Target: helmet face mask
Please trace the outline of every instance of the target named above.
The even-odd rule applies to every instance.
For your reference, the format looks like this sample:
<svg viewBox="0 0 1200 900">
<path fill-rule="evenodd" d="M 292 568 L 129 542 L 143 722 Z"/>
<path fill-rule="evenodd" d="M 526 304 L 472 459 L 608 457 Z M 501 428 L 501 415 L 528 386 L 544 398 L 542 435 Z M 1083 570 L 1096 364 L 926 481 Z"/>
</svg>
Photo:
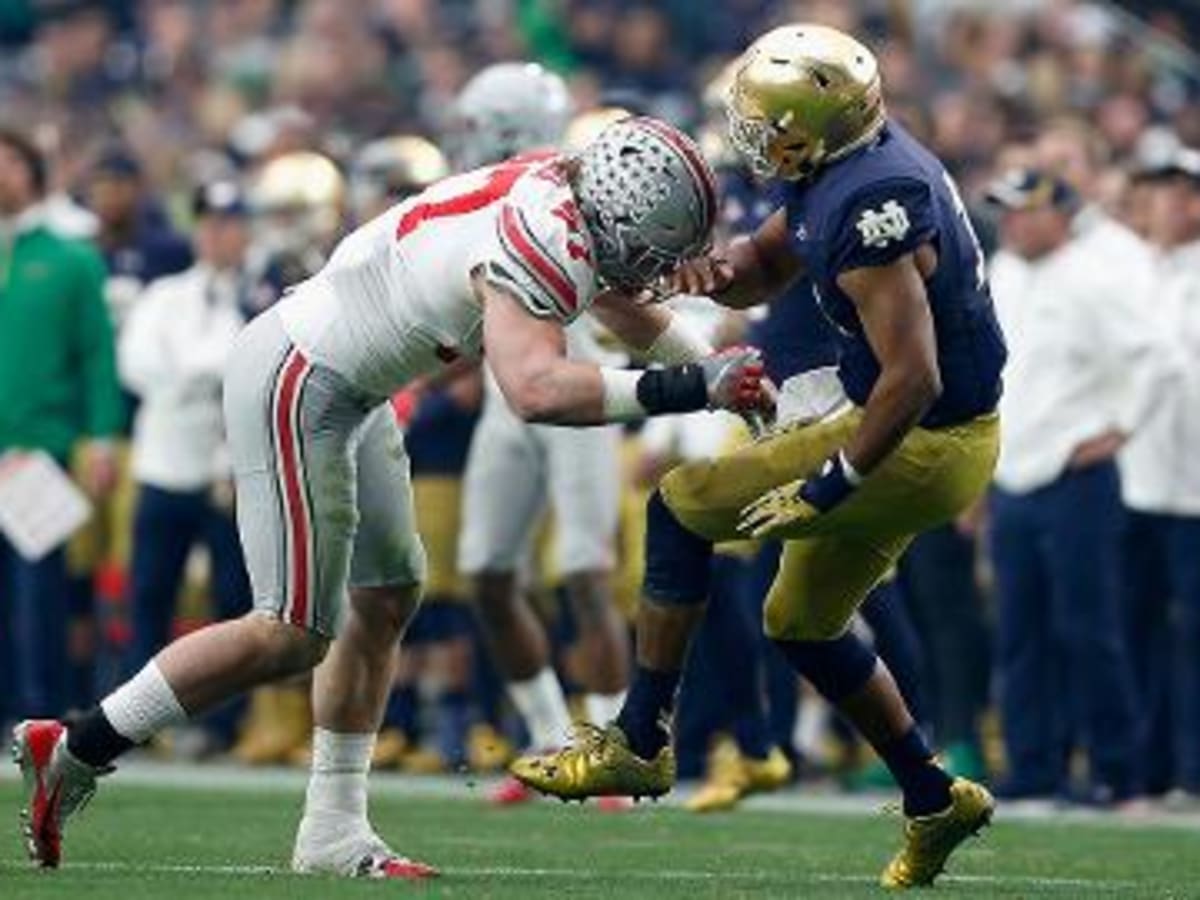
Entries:
<svg viewBox="0 0 1200 900">
<path fill-rule="evenodd" d="M 673 271 L 683 260 L 702 253 L 709 244 L 716 208 L 714 177 L 693 141 L 664 123 L 648 118 L 629 118 L 608 127 L 574 160 L 572 182 L 581 212 L 591 234 L 599 278 L 608 286 L 629 291 L 641 290 Z"/>
<path fill-rule="evenodd" d="M 727 98 L 730 141 L 758 178 L 807 179 L 823 166 L 832 163 L 871 142 L 886 122 L 877 62 L 871 51 L 848 35 L 827 27 L 799 23 L 778 28 L 755 41 L 739 61 Z"/>
</svg>

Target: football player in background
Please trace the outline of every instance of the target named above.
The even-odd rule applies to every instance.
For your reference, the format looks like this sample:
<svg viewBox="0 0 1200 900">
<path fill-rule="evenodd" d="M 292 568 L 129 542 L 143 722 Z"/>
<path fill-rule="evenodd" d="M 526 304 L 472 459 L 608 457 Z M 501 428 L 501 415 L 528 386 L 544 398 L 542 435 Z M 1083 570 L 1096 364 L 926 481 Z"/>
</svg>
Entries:
<svg viewBox="0 0 1200 900">
<path fill-rule="evenodd" d="M 636 669 L 623 711 L 608 727 L 581 725 L 576 745 L 556 755 L 517 759 L 512 771 L 536 788 L 561 796 L 664 794 L 674 782 L 674 759 L 666 727 L 690 637 L 704 611 L 712 543 L 744 534 L 787 542 L 764 612 L 765 630 L 795 669 L 854 724 L 888 766 L 904 794 L 904 845 L 881 875 L 884 886 L 903 888 L 931 883 L 957 845 L 990 821 L 995 801 L 981 785 L 951 777 L 937 764 L 887 668 L 847 626 L 858 606 L 918 533 L 950 520 L 981 496 L 989 482 L 998 453 L 1000 374 L 1007 353 L 986 282 L 984 260 L 954 183 L 939 161 L 885 113 L 877 62 L 867 47 L 833 28 L 795 23 L 763 35 L 741 58 L 729 97 L 730 139 L 757 176 L 784 181 L 783 205 L 750 236 L 682 267 L 672 285 L 688 293 L 706 293 L 730 307 L 749 307 L 778 294 L 806 272 L 839 332 L 841 382 L 853 405 L 848 411 L 813 424 L 783 430 L 715 461 L 681 466 L 667 476 L 648 505 L 646 598 L 639 613 Z"/>
<path fill-rule="evenodd" d="M 692 141 L 661 121 L 641 117 L 613 125 L 577 157 L 542 154 L 451 177 L 375 218 L 343 240 L 325 266 L 243 330 L 224 379 L 225 418 L 236 483 L 239 527 L 256 602 L 252 614 L 196 631 L 166 647 L 144 669 L 72 723 L 28 719 L 14 729 L 14 754 L 26 778 L 27 846 L 36 864 L 53 867 L 60 861 L 62 824 L 95 791 L 96 781 L 122 754 L 159 732 L 254 686 L 313 670 L 314 733 L 312 774 L 291 860 L 295 871 L 420 880 L 437 872 L 397 854 L 375 832 L 367 817 L 367 770 L 391 680 L 395 646 L 418 604 L 426 560 L 414 527 L 407 457 L 388 399 L 398 390 L 459 356 L 485 353 L 506 400 L 524 420 L 592 425 L 706 408 L 758 409 L 766 397 L 759 354 L 746 347 L 715 354 L 662 310 L 636 304 L 632 297 L 708 247 L 716 205 L 713 176 Z M 640 373 L 567 359 L 564 326 L 591 308 L 617 336 L 668 366 Z"/>
<path fill-rule="evenodd" d="M 465 479 L 463 519 L 459 559 L 463 572 L 474 579 L 479 616 L 488 648 L 536 750 L 559 749 L 569 737 L 571 722 L 564 691 L 552 664 L 549 637 L 521 584 L 529 568 L 531 546 L 547 504 L 554 513 L 555 568 L 562 580 L 578 636 L 581 684 L 588 718 L 605 721 L 617 713 L 628 676 L 629 655 L 627 630 L 613 602 L 611 585 L 620 488 L 619 424 L 587 429 L 565 429 L 524 421 L 507 405 L 494 377 L 487 375 L 485 408 L 472 442 Z M 490 163 L 519 154 L 560 146 L 572 114 L 566 83 L 557 75 L 533 63 L 501 63 L 483 70 L 464 87 L 456 102 L 457 132 L 455 162 L 462 169 Z M 565 329 L 568 358 L 618 366 L 624 361 L 598 345 L 594 323 L 585 315 Z M 534 798 L 533 792 L 510 777 L 491 794 L 492 802 L 509 805 Z"/>
</svg>

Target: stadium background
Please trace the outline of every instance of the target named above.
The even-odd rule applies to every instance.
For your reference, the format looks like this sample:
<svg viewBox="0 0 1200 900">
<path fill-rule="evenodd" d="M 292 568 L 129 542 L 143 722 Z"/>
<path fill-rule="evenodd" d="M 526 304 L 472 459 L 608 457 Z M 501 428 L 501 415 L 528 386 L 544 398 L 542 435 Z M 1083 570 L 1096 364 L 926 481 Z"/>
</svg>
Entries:
<svg viewBox="0 0 1200 900">
<path fill-rule="evenodd" d="M 981 207 L 982 192 L 1012 150 L 1064 116 L 1080 117 L 1095 127 L 1103 169 L 1098 199 L 1114 216 L 1128 216 L 1129 174 L 1166 157 L 1177 146 L 1200 147 L 1200 61 L 1192 50 L 1200 33 L 1200 8 L 1190 2 L 1093 3 L 1056 0 L 999 4 L 953 0 L 835 2 L 550 0 L 144 0 L 0 0 L 0 123 L 30 136 L 50 160 L 50 198 L 74 234 L 104 246 L 106 225 L 92 217 L 97 179 L 130 171 L 139 182 L 138 228 L 191 234 L 195 187 L 228 176 L 250 186 L 269 159 L 307 148 L 329 155 L 350 175 L 362 144 L 385 135 L 420 134 L 438 142 L 452 130 L 450 112 L 455 92 L 484 64 L 507 59 L 536 59 L 566 76 L 579 111 L 613 103 L 643 110 L 696 130 L 704 120 L 703 92 L 727 60 L 775 22 L 824 21 L 862 37 L 879 52 L 890 111 L 930 144 L 957 178 L 989 248 L 996 244 L 992 221 Z M 118 540 L 92 555 L 88 588 L 75 599 L 59 636 L 74 673 L 54 714 L 85 705 L 127 666 L 127 548 Z M 1091 862 L 1141 847 L 1144 868 L 1112 875 L 1101 867 L 1055 882 L 1055 861 L 1041 860 L 1014 895 L 1090 896 L 1102 890 L 1128 896 L 1172 851 L 1170 832 L 1140 832 L 1125 843 L 1097 830 L 1072 843 L 1047 838 L 1048 852 L 1081 853 Z M 928 645 L 907 650 L 935 721 L 939 698 L 968 689 L 980 707 L 975 740 L 993 777 L 1003 773 L 988 667 L 974 647 L 949 673 Z M 869 762 L 830 726 L 804 772 L 827 794 L 832 772 L 839 787 L 876 787 Z M 989 563 L 978 535 L 965 525 L 955 544 L 971 553 L 973 628 L 992 629 Z M 735 830 L 742 868 L 754 866 L 755 834 L 792 840 L 783 822 L 758 809 Z M 209 614 L 204 559 L 194 569 L 176 628 L 189 628 Z M 462 761 L 431 753 L 409 758 L 408 771 L 441 771 L 482 761 L 466 752 Z M 416 802 L 423 816 L 454 830 L 470 820 L 427 799 Z M 0 722 L 29 711 L 9 708 L 11 668 L 0 667 Z M 113 310 L 137 301 L 126 280 L 111 275 Z M 710 835 L 680 822 L 684 844 L 700 855 Z M 14 628 L 0 615 L 0 656 L 13 659 Z M 567 822 L 602 842 L 620 833 L 617 827 Z M 161 797 L 134 789 L 127 808 L 152 808 Z M 755 876 L 726 886 L 728 891 L 774 890 Z M 826 846 L 818 864 L 848 871 L 845 858 Z M 488 879 L 488 861 L 476 846 L 471 879 Z M 174 774 L 148 791 L 172 791 L 192 776 Z M 394 821 L 403 820 L 403 787 L 392 792 Z M 1195 796 L 1185 799 L 1181 822 L 1194 826 Z M 1045 833 L 1031 831 L 1020 851 L 1030 855 Z M 815 848 L 829 838 L 810 824 L 805 834 Z M 189 757 L 185 740 L 156 752 Z M 516 879 L 534 879 L 543 860 L 534 859 Z M 127 860 L 104 876 L 117 879 L 137 865 Z M 185 856 L 161 878 L 187 875 Z M 663 837 L 658 825 L 637 824 L 637 833 Z M 84 851 L 108 859 L 93 838 Z M 991 862 L 972 860 L 978 873 L 991 873 Z M 460 781 L 434 782 L 451 795 Z M 848 874 L 839 894 L 856 889 Z M 630 891 L 648 888 L 647 872 Z M 552 589 L 544 608 L 555 614 Z M 598 879 L 615 877 L 603 864 Z"/>
</svg>

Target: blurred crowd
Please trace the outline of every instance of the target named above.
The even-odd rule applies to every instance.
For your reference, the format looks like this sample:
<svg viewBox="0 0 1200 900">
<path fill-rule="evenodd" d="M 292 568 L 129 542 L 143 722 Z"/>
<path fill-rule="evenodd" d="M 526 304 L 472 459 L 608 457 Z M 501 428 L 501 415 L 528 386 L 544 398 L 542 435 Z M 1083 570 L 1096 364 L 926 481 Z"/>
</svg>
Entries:
<svg viewBox="0 0 1200 900">
<path fill-rule="evenodd" d="M 0 539 L 0 722 L 85 707 L 178 631 L 249 608 L 219 437 L 221 368 L 234 333 L 293 282 L 314 271 L 346 228 L 375 214 L 398 185 L 383 184 L 379 161 L 403 156 L 411 186 L 439 177 L 465 137 L 452 113 L 457 92 L 484 64 L 533 59 L 565 76 L 577 111 L 613 106 L 653 113 L 701 134 L 714 123 L 705 91 L 751 39 L 781 21 L 821 21 L 859 36 L 878 52 L 890 113 L 933 148 L 957 180 L 992 264 L 1015 363 L 1008 401 L 1018 422 L 988 508 L 917 543 L 899 571 L 865 606 L 862 622 L 957 772 L 1001 776 L 1010 797 L 1070 795 L 1091 802 L 1120 802 L 1144 792 L 1200 796 L 1200 472 L 1187 460 L 1200 336 L 1200 156 L 1200 60 L 1193 53 L 1200 20 L 1185 4 L 936 0 L 645 2 L 615 0 L 9 0 L 0 10 L 0 449 L 43 449 L 75 476 L 96 507 L 92 522 L 63 549 L 31 563 Z M 450 548 L 430 592 L 453 612 L 425 617 L 399 673 L 378 762 L 419 771 L 496 768 L 527 739 L 511 715 Z M 852 786 L 886 785 L 886 776 L 760 647 L 752 703 L 765 703 L 767 732 L 709 708 L 725 682 L 711 662 L 680 712 L 681 768 L 690 776 L 721 770 L 744 792 L 748 772 L 728 776 L 747 743 L 769 748 L 785 773 L 836 773 Z M 460 522 L 446 515 L 484 390 L 477 380 L 397 399 L 397 413 L 413 425 L 418 511 L 432 555 L 454 540 Z M 309 724 L 303 686 L 281 686 L 212 716 L 167 748 L 183 756 L 228 751 L 253 764 L 305 760 Z M 652 429 L 622 436 L 622 517 L 612 536 L 611 591 L 626 614 L 637 600 L 640 496 L 673 458 L 695 452 L 679 434 Z M 573 694 L 586 679 L 587 634 L 548 551 L 524 567 L 522 588 L 550 627 L 556 669 Z M 732 548 L 719 561 L 731 597 L 701 640 L 728 663 L 727 634 L 749 641 L 774 550 Z M 1085 293 L 1101 298 L 1064 326 L 1055 299 Z M 1043 458 L 1059 431 L 1073 436 L 1056 461 Z M 1041 314 L 1018 302 L 1035 295 L 1047 303 Z"/>
</svg>

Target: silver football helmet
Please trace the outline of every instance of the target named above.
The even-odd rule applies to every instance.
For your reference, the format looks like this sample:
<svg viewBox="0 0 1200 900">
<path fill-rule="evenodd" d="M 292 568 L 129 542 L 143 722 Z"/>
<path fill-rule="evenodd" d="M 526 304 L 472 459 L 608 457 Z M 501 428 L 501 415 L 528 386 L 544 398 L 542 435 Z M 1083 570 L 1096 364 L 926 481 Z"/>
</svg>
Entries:
<svg viewBox="0 0 1200 900">
<path fill-rule="evenodd" d="M 453 162 L 460 171 L 495 163 L 528 150 L 559 145 L 572 113 L 572 102 L 565 83 L 561 77 L 536 63 L 500 63 L 485 68 L 468 82 L 456 99 L 451 133 L 447 140 Z"/>
<path fill-rule="evenodd" d="M 650 117 L 633 117 L 610 125 L 578 155 L 572 183 L 580 210 L 594 242 L 598 275 L 609 286 L 629 290 L 640 290 L 673 271 L 680 262 L 704 251 L 709 243 L 717 207 L 714 174 L 693 140 L 666 123 Z"/>
</svg>

